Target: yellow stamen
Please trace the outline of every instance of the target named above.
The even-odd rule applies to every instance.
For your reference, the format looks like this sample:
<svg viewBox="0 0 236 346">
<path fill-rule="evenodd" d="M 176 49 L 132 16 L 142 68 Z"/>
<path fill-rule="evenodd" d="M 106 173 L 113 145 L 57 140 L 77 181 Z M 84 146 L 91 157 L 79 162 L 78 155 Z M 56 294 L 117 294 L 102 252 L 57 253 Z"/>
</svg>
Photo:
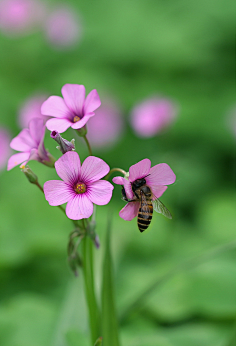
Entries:
<svg viewBox="0 0 236 346">
<path fill-rule="evenodd" d="M 77 192 L 79 194 L 85 193 L 86 191 L 86 185 L 84 183 L 80 182 L 78 182 L 74 187 L 75 192 Z"/>
<path fill-rule="evenodd" d="M 75 123 L 79 121 L 80 120 L 82 119 L 78 116 L 74 116 L 73 121 Z"/>
</svg>

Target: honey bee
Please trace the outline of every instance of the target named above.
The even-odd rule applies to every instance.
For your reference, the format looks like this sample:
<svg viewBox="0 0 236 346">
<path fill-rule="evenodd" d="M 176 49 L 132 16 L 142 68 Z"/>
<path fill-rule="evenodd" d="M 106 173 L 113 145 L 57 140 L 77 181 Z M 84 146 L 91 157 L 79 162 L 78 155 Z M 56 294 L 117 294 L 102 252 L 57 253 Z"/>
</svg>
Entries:
<svg viewBox="0 0 236 346">
<path fill-rule="evenodd" d="M 157 198 L 153 194 L 150 188 L 146 183 L 145 177 L 140 179 L 135 180 L 132 184 L 132 190 L 135 196 L 135 198 L 131 200 L 127 199 L 126 193 L 124 187 L 122 187 L 122 199 L 129 202 L 140 202 L 137 220 L 138 227 L 141 233 L 148 228 L 152 220 L 153 210 L 164 215 L 164 216 L 172 220 L 172 215 L 162 202 Z"/>
</svg>

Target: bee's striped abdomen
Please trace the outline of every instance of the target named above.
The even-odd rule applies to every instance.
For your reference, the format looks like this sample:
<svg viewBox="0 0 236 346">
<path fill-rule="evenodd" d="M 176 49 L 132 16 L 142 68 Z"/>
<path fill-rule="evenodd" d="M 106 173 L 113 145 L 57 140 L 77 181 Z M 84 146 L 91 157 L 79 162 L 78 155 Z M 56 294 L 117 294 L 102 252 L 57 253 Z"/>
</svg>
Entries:
<svg viewBox="0 0 236 346">
<path fill-rule="evenodd" d="M 145 191 L 146 193 L 145 195 L 143 191 L 139 191 L 141 192 L 141 201 L 139 210 L 138 215 L 137 221 L 139 230 L 142 232 L 147 229 L 150 224 L 152 217 L 153 211 L 153 207 L 151 199 L 151 193 L 150 188 L 149 191 Z"/>
</svg>

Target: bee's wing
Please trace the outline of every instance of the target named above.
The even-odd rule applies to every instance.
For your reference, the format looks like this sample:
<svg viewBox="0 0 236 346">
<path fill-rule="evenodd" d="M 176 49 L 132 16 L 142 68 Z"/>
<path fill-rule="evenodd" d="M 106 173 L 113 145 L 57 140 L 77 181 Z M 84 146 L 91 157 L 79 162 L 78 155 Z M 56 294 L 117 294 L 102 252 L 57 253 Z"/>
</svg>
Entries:
<svg viewBox="0 0 236 346">
<path fill-rule="evenodd" d="M 161 214 L 170 219 L 172 219 L 172 216 L 170 212 L 165 206 L 159 199 L 154 199 L 156 200 L 152 200 L 153 207 L 155 211 Z"/>
</svg>

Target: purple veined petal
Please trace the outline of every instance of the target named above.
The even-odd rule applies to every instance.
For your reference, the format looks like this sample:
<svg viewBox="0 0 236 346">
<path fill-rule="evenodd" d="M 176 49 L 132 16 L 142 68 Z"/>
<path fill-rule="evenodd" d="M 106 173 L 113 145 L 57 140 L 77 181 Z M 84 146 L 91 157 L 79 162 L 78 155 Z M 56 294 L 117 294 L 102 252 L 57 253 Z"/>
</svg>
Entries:
<svg viewBox="0 0 236 346">
<path fill-rule="evenodd" d="M 29 152 L 25 152 L 23 153 L 18 153 L 13 155 L 9 158 L 8 163 L 7 170 L 10 170 L 16 166 L 23 163 L 23 162 L 28 161 L 30 154 Z"/>
<path fill-rule="evenodd" d="M 133 165 L 129 168 L 129 179 L 132 183 L 133 182 L 137 179 L 140 179 L 147 176 L 149 173 L 151 166 L 151 161 L 148 159 L 144 159 Z"/>
<path fill-rule="evenodd" d="M 132 219 L 138 215 L 139 205 L 140 207 L 140 202 L 128 202 L 125 207 L 119 212 L 119 216 L 125 220 L 127 221 L 131 221 Z"/>
<path fill-rule="evenodd" d="M 78 153 L 74 151 L 70 151 L 68 152 L 67 152 L 62 156 L 55 162 L 55 168 L 58 175 L 62 180 L 68 184 L 73 188 L 74 184 L 78 182 L 80 176 L 80 172 L 81 168 L 80 159 Z"/>
<path fill-rule="evenodd" d="M 85 218 L 87 218 L 91 216 L 93 212 L 93 205 L 92 203 L 86 195 L 87 194 L 82 194 L 80 195 L 75 195 L 74 198 L 69 201 L 66 208 L 66 214 L 70 219 L 75 220 L 79 220 Z"/>
<path fill-rule="evenodd" d="M 101 102 L 98 94 L 96 90 L 97 89 L 93 89 L 87 96 L 85 100 L 84 107 L 84 113 L 85 115 L 92 112 L 98 108 L 101 104 Z"/>
<path fill-rule="evenodd" d="M 160 185 L 154 185 L 150 186 L 153 196 L 152 199 L 155 200 L 157 198 L 161 197 L 164 192 L 166 191 L 167 187 L 168 186 Z"/>
<path fill-rule="evenodd" d="M 31 136 L 37 144 L 38 146 L 43 137 L 44 138 L 45 131 L 45 127 L 44 122 L 42 118 L 33 118 L 29 123 L 29 131 Z"/>
<path fill-rule="evenodd" d="M 129 199 L 133 199 L 134 195 L 132 190 L 132 186 L 130 182 L 131 181 L 129 181 L 125 179 L 124 180 L 124 186 L 126 194 L 126 197 Z"/>
<path fill-rule="evenodd" d="M 87 114 L 79 121 L 72 124 L 71 127 L 74 129 L 79 129 L 83 127 L 87 122 L 89 119 L 90 118 L 94 116 L 96 114 L 94 113 L 91 113 Z"/>
<path fill-rule="evenodd" d="M 83 114 L 82 113 L 85 97 L 85 88 L 83 85 L 71 84 L 66 84 L 62 87 L 61 91 L 65 102 L 67 106 L 71 111 L 75 115 L 79 116 Z"/>
<path fill-rule="evenodd" d="M 57 118 L 65 118 L 70 119 L 73 115 L 70 110 L 67 106 L 65 102 L 62 97 L 58 96 L 51 96 L 42 104 L 41 108 L 41 112 L 43 115 L 56 117 Z"/>
<path fill-rule="evenodd" d="M 41 139 L 41 140 L 38 147 L 38 155 L 41 160 L 48 161 L 49 159 L 48 154 L 44 146 L 44 135 Z"/>
<path fill-rule="evenodd" d="M 127 181 L 125 178 L 118 176 L 116 178 L 115 176 L 112 180 L 115 184 L 122 185 L 124 185 L 125 181 L 126 180 Z"/>
<path fill-rule="evenodd" d="M 103 180 L 99 180 L 99 181 L 94 182 L 88 186 L 88 189 L 86 194 L 91 201 L 93 203 L 97 205 L 104 205 L 108 204 L 112 196 L 112 192 L 114 188 L 112 184 L 107 181 Z"/>
<path fill-rule="evenodd" d="M 104 177 L 110 170 L 109 166 L 101 159 L 93 156 L 88 156 L 84 161 L 81 168 L 81 180 L 85 183 L 91 183 L 96 181 Z"/>
<path fill-rule="evenodd" d="M 13 138 L 10 144 L 10 147 L 15 150 L 24 152 L 29 151 L 33 148 L 36 148 L 37 146 L 37 145 L 36 141 L 32 138 L 28 129 L 24 129 L 14 138 Z"/>
<path fill-rule="evenodd" d="M 67 119 L 51 118 L 53 119 L 49 119 L 46 123 L 46 127 L 51 131 L 57 131 L 58 133 L 62 133 L 66 131 L 72 124 L 72 122 Z"/>
<path fill-rule="evenodd" d="M 163 163 L 153 166 L 150 170 L 150 174 L 146 179 L 147 184 L 151 187 L 153 185 L 168 185 L 174 183 L 176 179 L 176 177 L 174 173 L 167 163 Z"/>
<path fill-rule="evenodd" d="M 76 193 L 72 190 L 70 186 L 64 182 L 59 180 L 51 180 L 44 183 L 44 192 L 46 200 L 48 201 L 51 206 L 57 206 L 63 204 L 67 202 L 71 199 L 73 199 L 74 195 L 76 195 Z"/>
</svg>

